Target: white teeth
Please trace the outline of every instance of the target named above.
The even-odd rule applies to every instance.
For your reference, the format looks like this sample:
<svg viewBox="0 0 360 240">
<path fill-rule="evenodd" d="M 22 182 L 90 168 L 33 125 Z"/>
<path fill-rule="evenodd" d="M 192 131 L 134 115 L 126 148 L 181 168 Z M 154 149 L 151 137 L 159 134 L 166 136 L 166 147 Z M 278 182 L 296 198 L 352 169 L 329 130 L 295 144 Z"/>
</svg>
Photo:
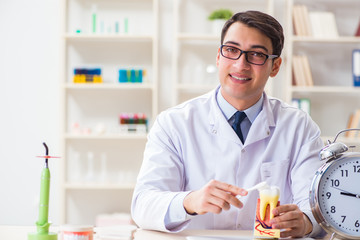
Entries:
<svg viewBox="0 0 360 240">
<path fill-rule="evenodd" d="M 241 78 L 231 75 L 232 77 L 236 79 L 242 81 L 246 81 L 251 79 L 249 78 Z"/>
<path fill-rule="evenodd" d="M 271 186 L 271 188 L 262 189 L 260 192 L 260 216 L 261 220 L 265 221 L 266 209 L 269 204 L 270 206 L 270 218 L 271 220 L 274 216 L 272 212 L 273 210 L 277 205 L 279 198 L 280 194 L 280 190 L 279 188 L 275 186 Z"/>
</svg>

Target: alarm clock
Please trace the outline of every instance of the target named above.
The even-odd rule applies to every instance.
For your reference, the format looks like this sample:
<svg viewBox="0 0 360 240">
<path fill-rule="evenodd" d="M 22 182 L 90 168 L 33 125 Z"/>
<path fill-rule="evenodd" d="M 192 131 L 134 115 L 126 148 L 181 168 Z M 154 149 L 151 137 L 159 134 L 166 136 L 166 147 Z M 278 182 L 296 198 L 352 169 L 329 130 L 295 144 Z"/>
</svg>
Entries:
<svg viewBox="0 0 360 240">
<path fill-rule="evenodd" d="M 333 143 L 329 141 L 327 146 L 321 150 L 319 156 L 321 160 L 325 162 L 317 171 L 313 179 L 310 190 L 310 203 L 313 214 L 316 220 L 325 231 L 332 235 L 331 239 L 335 237 L 341 239 L 360 239 L 360 152 L 348 152 L 348 147 L 344 144 L 340 142 L 336 142 L 336 139 L 340 133 L 347 131 L 360 129 L 347 129 L 338 133 Z"/>
</svg>

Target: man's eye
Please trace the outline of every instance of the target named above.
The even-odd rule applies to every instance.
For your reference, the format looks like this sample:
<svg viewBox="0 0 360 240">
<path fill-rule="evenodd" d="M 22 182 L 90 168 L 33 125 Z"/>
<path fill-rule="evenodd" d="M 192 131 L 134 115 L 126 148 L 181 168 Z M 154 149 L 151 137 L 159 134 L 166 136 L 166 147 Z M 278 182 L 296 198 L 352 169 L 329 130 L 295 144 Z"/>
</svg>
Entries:
<svg viewBox="0 0 360 240">
<path fill-rule="evenodd" d="M 227 47 L 226 50 L 227 52 L 232 53 L 237 53 L 240 51 L 238 49 L 230 47 Z"/>
<path fill-rule="evenodd" d="M 261 58 L 265 57 L 265 54 L 258 52 L 251 52 L 247 53 L 254 57 L 258 57 Z"/>
</svg>

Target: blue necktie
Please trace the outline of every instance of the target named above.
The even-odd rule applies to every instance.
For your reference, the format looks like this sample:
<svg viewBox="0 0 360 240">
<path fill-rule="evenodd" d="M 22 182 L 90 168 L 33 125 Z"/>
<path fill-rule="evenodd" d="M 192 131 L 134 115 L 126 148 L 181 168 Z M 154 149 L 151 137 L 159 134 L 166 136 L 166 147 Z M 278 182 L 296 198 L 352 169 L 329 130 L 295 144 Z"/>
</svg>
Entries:
<svg viewBox="0 0 360 240">
<path fill-rule="evenodd" d="M 232 123 L 232 127 L 240 139 L 242 143 L 244 143 L 244 139 L 241 129 L 240 125 L 242 121 L 246 118 L 246 114 L 243 112 L 238 111 L 234 114 L 235 116 L 235 120 L 233 124 Z"/>
</svg>

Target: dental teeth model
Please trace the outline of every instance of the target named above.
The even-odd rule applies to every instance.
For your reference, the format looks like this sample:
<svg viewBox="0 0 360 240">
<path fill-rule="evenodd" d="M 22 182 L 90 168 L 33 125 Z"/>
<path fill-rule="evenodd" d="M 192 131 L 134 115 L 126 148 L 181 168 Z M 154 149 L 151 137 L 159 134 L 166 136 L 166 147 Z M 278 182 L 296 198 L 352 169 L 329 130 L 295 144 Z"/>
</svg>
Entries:
<svg viewBox="0 0 360 240">
<path fill-rule="evenodd" d="M 269 211 L 270 215 L 269 219 L 272 219 L 274 216 L 272 212 L 274 208 L 278 205 L 278 202 L 280 194 L 280 190 L 279 188 L 275 186 L 272 186 L 267 188 L 259 190 L 260 198 L 260 219 L 263 221 L 265 221 L 266 215 L 266 211 L 268 204 L 269 206 Z"/>
<path fill-rule="evenodd" d="M 270 223 L 270 219 L 274 218 L 274 214 L 272 213 L 273 209 L 279 205 L 280 189 L 275 186 L 270 186 L 266 184 L 259 188 L 258 187 L 259 193 L 259 197 L 257 201 L 256 216 L 254 227 L 254 237 L 269 238 L 273 239 L 276 238 L 280 238 L 280 229 L 273 229 Z"/>
</svg>

